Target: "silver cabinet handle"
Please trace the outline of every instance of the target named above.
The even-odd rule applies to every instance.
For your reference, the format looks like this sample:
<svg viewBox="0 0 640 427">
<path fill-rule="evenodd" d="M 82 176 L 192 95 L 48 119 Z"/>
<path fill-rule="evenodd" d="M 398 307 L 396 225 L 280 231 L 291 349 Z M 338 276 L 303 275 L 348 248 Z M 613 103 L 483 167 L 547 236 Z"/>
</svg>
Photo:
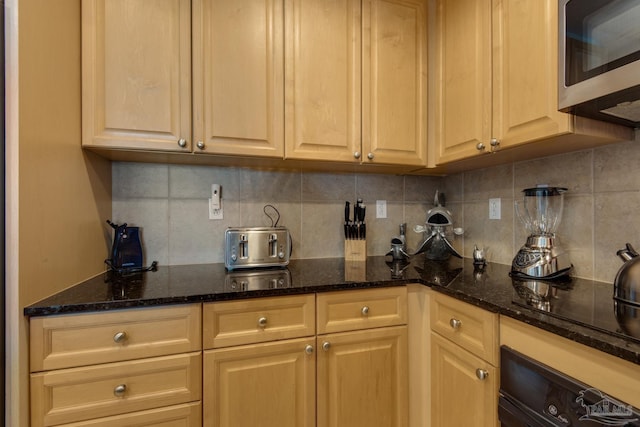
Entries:
<svg viewBox="0 0 640 427">
<path fill-rule="evenodd" d="M 115 387 L 113 392 L 116 397 L 123 397 L 126 391 L 126 385 L 124 384 L 120 384 Z"/>
<path fill-rule="evenodd" d="M 500 141 L 496 138 L 492 138 L 490 141 L 490 145 L 493 147 L 496 147 L 500 145 Z"/>
<path fill-rule="evenodd" d="M 186 147 L 187 143 L 186 139 L 182 138 L 178 140 L 178 143 L 179 147 L 184 148 Z"/>
<path fill-rule="evenodd" d="M 308 354 L 312 354 L 314 351 L 314 347 L 311 345 L 307 345 L 305 348 L 305 353 Z"/>
<path fill-rule="evenodd" d="M 371 152 L 369 152 L 367 156 L 367 157 L 369 160 L 373 160 L 374 158 L 374 154 Z"/>
<path fill-rule="evenodd" d="M 451 318 L 449 322 L 450 326 L 455 330 L 457 330 L 462 326 L 462 322 L 460 320 L 453 318 Z"/>
<path fill-rule="evenodd" d="M 361 153 L 357 151 L 355 152 L 354 153 L 354 158 L 359 159 L 361 157 Z"/>
<path fill-rule="evenodd" d="M 196 143 L 198 149 L 203 150 L 205 147 L 205 145 L 203 141 L 198 141 L 197 144 Z"/>
<path fill-rule="evenodd" d="M 485 147 L 484 143 L 480 142 L 476 145 L 476 149 L 479 151 L 483 151 L 485 148 Z"/>
<path fill-rule="evenodd" d="M 113 341 L 116 343 L 123 343 L 127 338 L 127 336 L 126 332 L 122 331 L 121 332 L 117 332 L 113 337 Z"/>
<path fill-rule="evenodd" d="M 330 342 L 325 341 L 322 345 L 322 348 L 324 351 L 328 351 L 329 350 L 331 346 Z"/>
<path fill-rule="evenodd" d="M 266 327 L 267 323 L 267 318 L 265 317 L 260 317 L 258 320 L 258 326 L 263 329 Z"/>
<path fill-rule="evenodd" d="M 489 375 L 488 371 L 483 369 L 478 368 L 477 370 L 476 368 L 476 375 L 479 380 L 486 380 Z"/>
<path fill-rule="evenodd" d="M 368 306 L 364 306 L 363 308 L 362 306 L 361 313 L 363 316 L 367 316 L 369 313 L 369 308 Z"/>
</svg>

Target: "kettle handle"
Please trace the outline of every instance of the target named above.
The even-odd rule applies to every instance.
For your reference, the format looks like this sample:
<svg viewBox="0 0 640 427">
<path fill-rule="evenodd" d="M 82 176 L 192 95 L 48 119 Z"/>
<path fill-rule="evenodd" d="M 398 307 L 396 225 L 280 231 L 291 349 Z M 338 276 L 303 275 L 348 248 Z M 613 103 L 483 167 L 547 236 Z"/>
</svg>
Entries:
<svg viewBox="0 0 640 427">
<path fill-rule="evenodd" d="M 627 243 L 625 249 L 618 250 L 616 253 L 617 257 L 618 255 L 622 260 L 626 262 L 631 260 L 634 258 L 639 256 L 639 255 L 631 245 L 631 244 Z"/>
</svg>

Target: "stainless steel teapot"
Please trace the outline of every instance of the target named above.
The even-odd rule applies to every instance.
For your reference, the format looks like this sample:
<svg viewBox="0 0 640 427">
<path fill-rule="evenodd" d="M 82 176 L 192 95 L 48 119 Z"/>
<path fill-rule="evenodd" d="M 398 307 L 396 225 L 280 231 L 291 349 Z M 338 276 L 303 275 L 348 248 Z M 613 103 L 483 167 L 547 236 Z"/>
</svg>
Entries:
<svg viewBox="0 0 640 427">
<path fill-rule="evenodd" d="M 631 244 L 627 243 L 624 249 L 617 251 L 617 255 L 624 261 L 624 265 L 620 269 L 617 274 L 614 283 L 614 298 L 618 301 L 630 304 L 640 305 L 640 259 L 638 254 Z"/>
</svg>

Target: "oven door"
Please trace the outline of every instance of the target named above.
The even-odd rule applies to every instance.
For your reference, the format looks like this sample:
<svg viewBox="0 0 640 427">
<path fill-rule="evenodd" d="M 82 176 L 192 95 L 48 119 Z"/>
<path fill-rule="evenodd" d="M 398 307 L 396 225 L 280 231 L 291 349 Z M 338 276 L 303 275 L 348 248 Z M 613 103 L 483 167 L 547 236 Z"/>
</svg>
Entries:
<svg viewBox="0 0 640 427">
<path fill-rule="evenodd" d="M 599 425 L 640 427 L 640 411 L 601 392 L 521 354 L 503 345 L 501 351 L 499 417 L 502 426 L 511 427 L 595 426 Z"/>
</svg>

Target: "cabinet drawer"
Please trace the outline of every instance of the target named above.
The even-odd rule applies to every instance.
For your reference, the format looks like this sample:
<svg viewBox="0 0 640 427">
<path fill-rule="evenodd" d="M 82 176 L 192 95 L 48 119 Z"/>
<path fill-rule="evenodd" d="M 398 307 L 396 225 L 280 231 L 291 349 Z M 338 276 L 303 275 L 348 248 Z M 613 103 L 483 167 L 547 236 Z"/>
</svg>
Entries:
<svg viewBox="0 0 640 427">
<path fill-rule="evenodd" d="M 201 328 L 200 305 L 175 305 L 177 306 L 121 310 L 98 313 L 35 317 L 30 320 L 30 354 L 31 372 L 81 366 L 201 350 Z"/>
<path fill-rule="evenodd" d="M 276 297 L 227 302 L 207 303 L 203 305 L 203 348 L 214 348 L 309 336 L 315 335 L 315 297 L 313 293 L 304 295 Z"/>
<path fill-rule="evenodd" d="M 59 427 L 202 427 L 201 407 L 200 403 L 190 403 L 161 408 L 102 418 L 63 425 Z"/>
<path fill-rule="evenodd" d="M 44 372 L 31 375 L 31 418 L 33 427 L 50 426 L 110 416 L 200 400 L 202 375 L 201 352 L 106 364 Z"/>
<path fill-rule="evenodd" d="M 430 313 L 431 329 L 493 365 L 497 367 L 499 358 L 498 351 L 498 315 L 472 305 L 441 294 L 436 293 L 431 300 Z"/>
<path fill-rule="evenodd" d="M 317 299 L 317 322 L 318 334 L 373 328 L 406 324 L 407 320 L 407 294 L 406 287 L 389 287 L 363 290 L 343 291 L 318 294 Z"/>
</svg>

